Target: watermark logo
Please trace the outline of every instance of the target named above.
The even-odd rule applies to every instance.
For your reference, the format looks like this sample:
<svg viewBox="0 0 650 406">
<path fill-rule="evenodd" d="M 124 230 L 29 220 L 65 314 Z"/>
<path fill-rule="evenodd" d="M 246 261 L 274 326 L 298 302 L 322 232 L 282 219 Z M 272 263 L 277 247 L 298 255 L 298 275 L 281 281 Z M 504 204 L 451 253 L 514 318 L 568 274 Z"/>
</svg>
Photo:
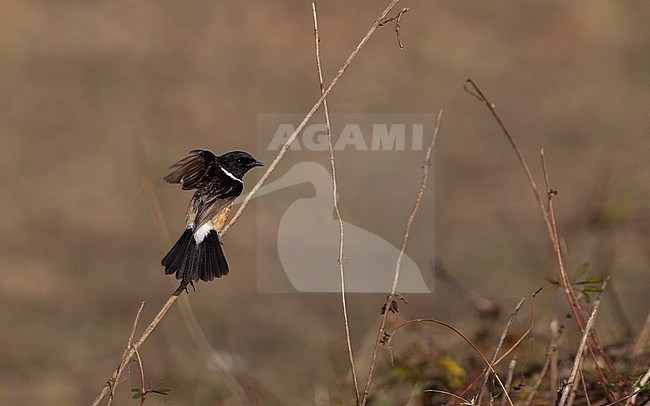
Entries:
<svg viewBox="0 0 650 406">
<path fill-rule="evenodd" d="M 433 133 L 435 114 L 404 115 L 348 114 L 333 114 L 332 119 L 332 141 L 336 156 L 339 204 L 344 224 L 344 258 L 346 292 L 383 293 L 390 291 L 393 281 L 395 266 L 406 220 L 416 194 L 424 156 L 423 139 Z M 327 129 L 324 124 L 316 122 L 307 126 L 271 177 L 257 194 L 258 228 L 258 290 L 264 292 L 340 292 L 341 284 L 338 262 L 339 250 L 339 223 L 333 212 L 332 176 L 329 159 Z M 402 293 L 430 293 L 433 289 L 434 227 L 433 187 L 419 212 L 419 220 L 402 262 L 398 290 Z M 294 131 L 303 115 L 265 114 L 258 117 L 259 159 L 270 162 Z"/>
<path fill-rule="evenodd" d="M 420 123 L 412 123 L 408 129 L 406 123 L 374 123 L 370 129 L 363 129 L 360 123 L 345 123 L 339 133 L 333 134 L 333 150 L 338 151 L 343 151 L 347 149 L 352 149 L 358 151 L 404 151 L 408 145 L 410 150 L 419 151 L 423 150 L 423 139 L 424 125 Z M 290 149 L 294 150 L 329 151 L 327 128 L 325 123 L 309 124 L 304 128 L 300 137 L 291 145 Z M 267 148 L 268 151 L 276 151 L 281 148 L 296 130 L 296 126 L 289 123 L 279 124 Z"/>
</svg>

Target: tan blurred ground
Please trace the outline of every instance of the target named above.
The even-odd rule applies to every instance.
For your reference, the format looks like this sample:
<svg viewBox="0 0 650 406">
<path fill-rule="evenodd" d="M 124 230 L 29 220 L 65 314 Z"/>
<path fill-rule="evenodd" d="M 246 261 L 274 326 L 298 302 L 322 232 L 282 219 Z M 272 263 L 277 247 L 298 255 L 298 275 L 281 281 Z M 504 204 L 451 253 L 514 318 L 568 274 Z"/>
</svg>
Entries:
<svg viewBox="0 0 650 406">
<path fill-rule="evenodd" d="M 149 167 L 171 233 L 179 231 L 188 195 L 161 182 L 168 165 L 192 148 L 256 150 L 256 114 L 305 112 L 318 97 L 313 51 L 311 10 L 308 2 L 75 1 L 0 1 L 0 281 L 0 405 L 89 404 L 116 366 L 140 301 L 148 301 L 143 317 L 147 322 L 174 287 L 158 265 L 163 252 L 140 182 L 140 168 Z M 614 288 L 633 327 L 639 328 L 648 310 L 650 136 L 650 6 L 645 2 L 580 1 L 408 2 L 412 10 L 402 17 L 401 37 L 406 49 L 399 50 L 392 26 L 383 28 L 372 38 L 330 98 L 330 109 L 341 112 L 434 112 L 444 106 L 445 115 L 436 155 L 436 253 L 459 279 L 509 308 L 544 284 L 543 277 L 555 273 L 542 222 L 517 161 L 485 108 L 461 90 L 465 79 L 474 78 L 495 103 L 538 176 L 540 147 L 546 150 L 553 182 L 560 193 L 557 204 L 571 269 L 590 260 L 590 274 L 613 273 Z M 233 272 L 228 278 L 204 285 L 190 296 L 199 321 L 214 348 L 238 354 L 244 362 L 241 367 L 267 404 L 309 404 L 318 385 L 340 389 L 346 369 L 339 299 L 336 295 L 263 295 L 255 293 L 255 219 L 252 209 L 227 236 L 227 251 Z M 173 309 L 141 351 L 148 379 L 172 389 L 168 398 L 151 398 L 146 404 L 217 405 L 228 393 L 188 334 L 177 310 Z M 326 78 L 330 79 L 385 5 L 381 1 L 319 3 L 323 62 Z M 403 317 L 435 317 L 469 329 L 474 313 L 439 282 L 434 295 L 412 297 L 402 311 Z M 369 357 L 360 347 L 369 329 L 375 331 L 382 295 L 352 295 L 349 302 L 353 337 L 360 360 Z M 566 310 L 562 296 L 547 289 L 540 298 L 540 324 Z M 603 335 L 614 341 L 621 330 L 621 320 L 607 304 L 599 324 Z M 117 404 L 131 404 L 129 389 L 138 385 L 136 369 L 121 389 Z M 341 179 L 341 196 L 353 196 L 356 176 Z M 588 223 L 589 215 L 600 206 L 610 222 Z M 418 184 L 404 181 L 404 194 L 413 197 Z M 401 212 L 405 222 L 411 202 Z M 355 169 L 342 165 L 341 174 Z"/>
</svg>

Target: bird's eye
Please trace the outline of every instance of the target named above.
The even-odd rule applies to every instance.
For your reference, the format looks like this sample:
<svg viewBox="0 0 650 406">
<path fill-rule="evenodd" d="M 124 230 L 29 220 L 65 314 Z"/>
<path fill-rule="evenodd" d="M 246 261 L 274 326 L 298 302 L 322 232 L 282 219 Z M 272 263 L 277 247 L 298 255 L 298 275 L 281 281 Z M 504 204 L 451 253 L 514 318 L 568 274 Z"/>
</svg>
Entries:
<svg viewBox="0 0 650 406">
<path fill-rule="evenodd" d="M 241 158 L 238 158 L 235 160 L 236 164 L 241 165 L 243 162 Z"/>
</svg>

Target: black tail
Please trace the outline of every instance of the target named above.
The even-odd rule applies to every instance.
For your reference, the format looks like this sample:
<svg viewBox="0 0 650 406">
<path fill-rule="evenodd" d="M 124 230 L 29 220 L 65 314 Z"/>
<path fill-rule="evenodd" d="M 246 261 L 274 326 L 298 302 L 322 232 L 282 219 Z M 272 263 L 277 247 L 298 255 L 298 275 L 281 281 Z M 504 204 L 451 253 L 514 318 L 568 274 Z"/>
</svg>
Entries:
<svg viewBox="0 0 650 406">
<path fill-rule="evenodd" d="M 228 274 L 229 270 L 227 262 L 223 252 L 221 246 L 217 232 L 213 230 L 210 231 L 200 244 L 197 244 L 193 236 L 192 230 L 187 228 L 176 243 L 162 261 L 166 274 L 176 274 L 176 278 L 180 280 L 191 281 L 197 281 L 199 280 L 208 281 Z"/>
</svg>

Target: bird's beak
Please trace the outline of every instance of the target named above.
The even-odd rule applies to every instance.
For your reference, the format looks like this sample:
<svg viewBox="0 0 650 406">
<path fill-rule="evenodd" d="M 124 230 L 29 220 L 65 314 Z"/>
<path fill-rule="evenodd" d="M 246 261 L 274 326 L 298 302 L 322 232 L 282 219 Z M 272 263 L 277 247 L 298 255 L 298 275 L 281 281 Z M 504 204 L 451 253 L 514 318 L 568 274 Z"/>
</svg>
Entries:
<svg viewBox="0 0 650 406">
<path fill-rule="evenodd" d="M 257 166 L 261 167 L 265 165 L 263 163 L 258 161 L 255 161 L 249 165 L 252 167 L 259 167 Z"/>
</svg>

